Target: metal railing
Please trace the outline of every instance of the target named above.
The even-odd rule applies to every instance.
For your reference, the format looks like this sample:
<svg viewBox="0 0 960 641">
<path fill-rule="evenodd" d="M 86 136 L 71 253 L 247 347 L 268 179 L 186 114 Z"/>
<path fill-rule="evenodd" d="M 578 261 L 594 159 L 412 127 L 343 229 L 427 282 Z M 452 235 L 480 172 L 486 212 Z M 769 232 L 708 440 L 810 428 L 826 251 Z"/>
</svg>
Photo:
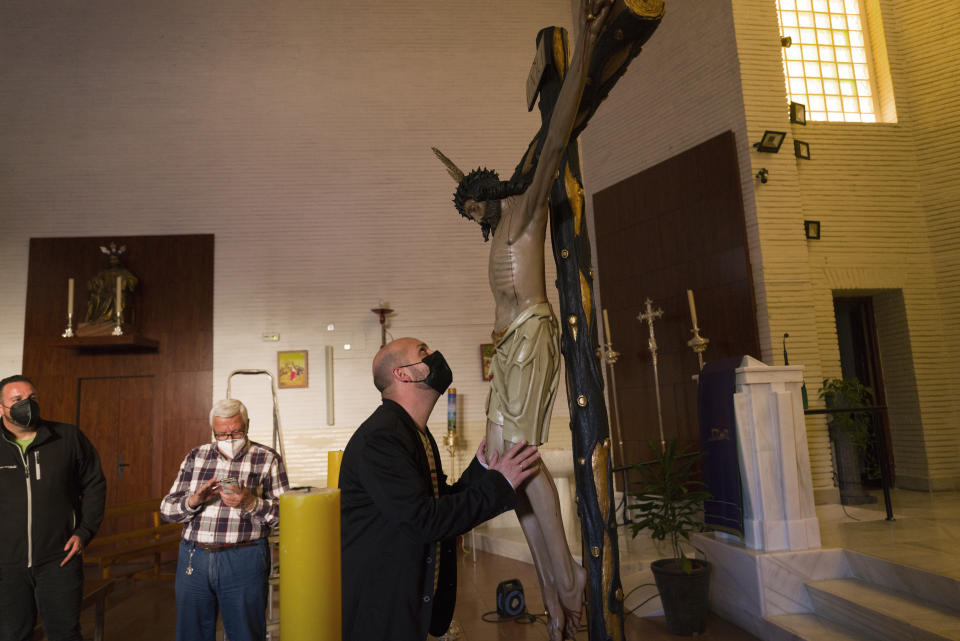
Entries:
<svg viewBox="0 0 960 641">
<path fill-rule="evenodd" d="M 875 443 L 879 467 L 881 486 L 883 492 L 886 512 L 886 520 L 894 522 L 890 490 L 890 472 L 888 464 L 888 445 L 886 441 L 886 430 L 883 424 L 874 424 Z M 805 415 L 868 413 L 872 415 L 886 412 L 888 406 L 882 405 L 845 409 L 808 409 L 803 411 Z"/>
</svg>

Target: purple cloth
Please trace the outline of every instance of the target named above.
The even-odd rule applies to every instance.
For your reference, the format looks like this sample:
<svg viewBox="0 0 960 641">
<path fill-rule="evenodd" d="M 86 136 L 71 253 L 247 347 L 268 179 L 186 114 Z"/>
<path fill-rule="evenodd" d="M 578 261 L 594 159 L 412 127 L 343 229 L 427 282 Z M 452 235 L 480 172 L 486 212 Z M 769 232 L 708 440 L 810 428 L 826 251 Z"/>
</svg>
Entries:
<svg viewBox="0 0 960 641">
<path fill-rule="evenodd" d="M 735 389 L 735 371 L 741 362 L 741 357 L 707 363 L 699 375 L 698 408 L 703 480 L 712 497 L 704 502 L 704 523 L 711 528 L 743 536 L 743 505 L 733 397 Z"/>
</svg>

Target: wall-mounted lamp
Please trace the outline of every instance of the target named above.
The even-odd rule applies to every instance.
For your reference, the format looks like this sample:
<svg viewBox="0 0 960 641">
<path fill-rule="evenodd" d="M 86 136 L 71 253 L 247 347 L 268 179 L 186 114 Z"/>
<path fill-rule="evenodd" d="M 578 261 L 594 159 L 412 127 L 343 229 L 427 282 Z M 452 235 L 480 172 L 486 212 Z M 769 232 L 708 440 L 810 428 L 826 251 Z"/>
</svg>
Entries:
<svg viewBox="0 0 960 641">
<path fill-rule="evenodd" d="M 806 125 L 805 112 L 805 104 L 790 101 L 790 121 L 795 124 Z"/>
<path fill-rule="evenodd" d="M 773 131 L 769 130 L 765 130 L 762 136 L 761 141 L 753 145 L 759 152 L 774 153 L 778 152 L 786 136 L 786 132 Z"/>
<path fill-rule="evenodd" d="M 804 220 L 805 237 L 809 240 L 820 240 L 820 221 L 808 220 Z"/>
<path fill-rule="evenodd" d="M 789 36 L 781 36 L 780 41 L 782 47 L 784 48 L 788 48 L 793 45 L 792 44 L 792 38 Z"/>
<path fill-rule="evenodd" d="M 798 158 L 810 160 L 810 154 L 810 149 L 809 144 L 803 141 L 794 140 L 794 146 L 795 156 Z"/>
<path fill-rule="evenodd" d="M 755 176 L 762 184 L 766 184 L 768 180 L 768 170 L 765 168 L 761 168 Z"/>
</svg>

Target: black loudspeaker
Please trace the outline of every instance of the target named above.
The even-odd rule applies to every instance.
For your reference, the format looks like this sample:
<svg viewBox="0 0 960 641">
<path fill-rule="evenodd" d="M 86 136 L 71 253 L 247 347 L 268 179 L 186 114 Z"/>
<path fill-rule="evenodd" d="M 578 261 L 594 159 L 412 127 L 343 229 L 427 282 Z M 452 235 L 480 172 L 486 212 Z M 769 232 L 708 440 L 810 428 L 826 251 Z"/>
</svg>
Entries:
<svg viewBox="0 0 960 641">
<path fill-rule="evenodd" d="M 516 579 L 511 579 L 498 584 L 496 595 L 497 611 L 498 617 L 514 617 L 525 612 L 525 601 L 522 584 Z"/>
</svg>

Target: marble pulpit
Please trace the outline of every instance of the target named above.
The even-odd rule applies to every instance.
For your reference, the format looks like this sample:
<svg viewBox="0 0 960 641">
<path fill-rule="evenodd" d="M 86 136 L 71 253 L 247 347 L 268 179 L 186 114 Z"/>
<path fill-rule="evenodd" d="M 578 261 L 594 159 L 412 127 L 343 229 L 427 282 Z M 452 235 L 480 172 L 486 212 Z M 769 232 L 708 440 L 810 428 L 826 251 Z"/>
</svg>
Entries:
<svg viewBox="0 0 960 641">
<path fill-rule="evenodd" d="M 799 366 L 769 366 L 746 355 L 736 373 L 736 391 L 734 398 L 738 447 L 744 497 L 744 543 L 749 549 L 770 551 L 820 548 L 819 522 L 816 515 L 801 393 L 803 367 Z"/>
</svg>

